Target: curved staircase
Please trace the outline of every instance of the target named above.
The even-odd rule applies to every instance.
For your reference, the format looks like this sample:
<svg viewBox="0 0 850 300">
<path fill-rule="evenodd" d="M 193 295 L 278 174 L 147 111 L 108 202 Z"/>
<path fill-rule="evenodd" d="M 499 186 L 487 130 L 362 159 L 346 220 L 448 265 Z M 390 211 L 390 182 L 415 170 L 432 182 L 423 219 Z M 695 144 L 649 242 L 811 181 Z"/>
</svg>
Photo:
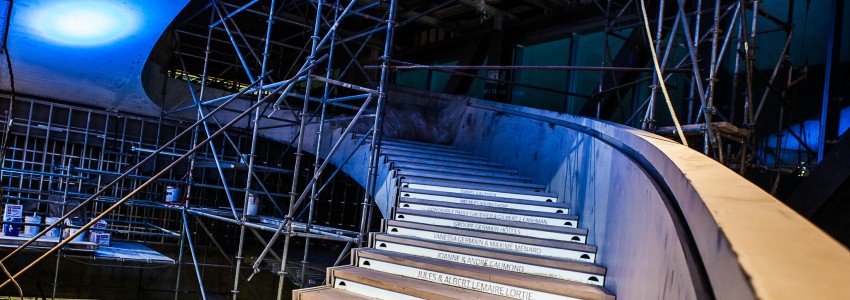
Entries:
<svg viewBox="0 0 850 300">
<path fill-rule="evenodd" d="M 369 247 L 352 250 L 352 265 L 328 268 L 324 286 L 295 290 L 292 299 L 614 299 L 614 295 L 604 288 L 606 269 L 595 263 L 596 246 L 586 244 L 587 230 L 580 228 L 578 215 L 571 215 L 566 203 L 558 202 L 558 195 L 545 192 L 545 186 L 532 183 L 530 178 L 519 176 L 515 170 L 508 170 L 502 165 L 449 146 L 385 139 L 381 146 L 381 153 L 389 167 L 396 203 L 380 232 L 370 234 Z"/>
</svg>

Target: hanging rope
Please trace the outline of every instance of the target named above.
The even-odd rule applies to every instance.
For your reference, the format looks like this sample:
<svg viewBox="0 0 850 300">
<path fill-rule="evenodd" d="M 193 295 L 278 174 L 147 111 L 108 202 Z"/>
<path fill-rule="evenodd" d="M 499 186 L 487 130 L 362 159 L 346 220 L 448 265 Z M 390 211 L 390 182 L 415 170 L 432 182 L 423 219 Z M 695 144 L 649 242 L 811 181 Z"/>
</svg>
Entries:
<svg viewBox="0 0 850 300">
<path fill-rule="evenodd" d="M 647 16 L 644 0 L 640 0 L 641 8 L 641 12 L 643 16 L 645 30 L 648 40 L 655 71 L 656 74 L 659 79 L 659 83 L 661 87 L 664 98 L 671 115 L 678 135 L 683 145 L 688 146 L 688 144 L 671 101 L 667 90 L 666 85 L 654 46 L 650 30 L 648 17 Z M 659 20 L 660 23 L 663 20 Z"/>
</svg>

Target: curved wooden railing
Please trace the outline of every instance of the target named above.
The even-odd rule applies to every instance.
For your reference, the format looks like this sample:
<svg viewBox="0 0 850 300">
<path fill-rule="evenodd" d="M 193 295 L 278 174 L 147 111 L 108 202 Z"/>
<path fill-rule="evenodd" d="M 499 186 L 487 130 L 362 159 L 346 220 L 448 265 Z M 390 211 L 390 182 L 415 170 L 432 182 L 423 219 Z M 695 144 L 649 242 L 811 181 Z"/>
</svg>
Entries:
<svg viewBox="0 0 850 300">
<path fill-rule="evenodd" d="M 627 266 L 616 266 L 626 261 L 638 262 L 642 257 L 617 258 L 604 256 L 606 249 L 621 249 L 627 245 L 603 237 L 594 241 L 600 248 L 601 262 L 609 268 L 610 288 L 618 297 L 629 298 L 656 297 L 710 299 L 788 299 L 792 298 L 829 299 L 850 297 L 850 287 L 845 282 L 850 270 L 850 252 L 798 214 L 759 188 L 713 160 L 684 146 L 650 133 L 619 125 L 592 119 L 472 99 L 467 108 L 454 145 L 501 162 L 503 157 L 507 166 L 516 168 L 538 181 L 545 182 L 553 177 L 570 177 L 564 169 L 542 171 L 528 167 L 557 163 L 558 156 L 540 159 L 539 148 L 529 156 L 534 145 L 553 144 L 546 141 L 568 134 L 580 141 L 584 150 L 566 150 L 561 160 L 578 159 L 593 160 L 594 170 L 577 176 L 587 176 L 607 169 L 612 175 L 599 175 L 611 180 L 608 184 L 655 192 L 665 208 L 684 260 L 679 262 L 672 256 L 658 274 L 667 274 L 670 278 L 648 275 L 642 280 L 663 282 L 663 292 L 658 294 L 637 288 L 630 281 L 640 277 L 642 270 L 629 270 Z M 625 213 L 626 218 L 579 221 L 588 229 L 616 227 L 608 231 L 629 230 L 630 223 L 643 224 L 642 215 L 661 217 L 648 205 L 645 210 L 637 209 Z M 666 238 L 663 227 L 644 229 L 645 241 L 632 246 L 649 248 L 648 253 L 666 253 Z M 614 199 L 605 205 L 606 212 L 591 212 L 602 216 L 625 215 L 611 213 L 629 206 L 632 199 Z M 592 197 L 561 199 L 588 210 L 595 210 Z M 493 146 L 513 138 L 516 154 L 507 155 L 505 150 Z M 632 166 L 604 166 L 624 159 L 638 169 L 639 173 L 625 171 Z M 640 187 L 636 182 L 648 180 L 652 187 Z M 586 153 L 588 149 L 610 153 L 602 155 Z M 585 182 L 595 179 L 579 178 L 574 182 Z M 558 190 L 555 179 L 549 187 Z M 643 257 L 658 264 L 658 258 Z M 688 275 L 674 274 L 685 270 Z M 542 149 L 557 152 L 563 149 Z M 623 254 L 629 251 L 610 251 Z"/>
</svg>

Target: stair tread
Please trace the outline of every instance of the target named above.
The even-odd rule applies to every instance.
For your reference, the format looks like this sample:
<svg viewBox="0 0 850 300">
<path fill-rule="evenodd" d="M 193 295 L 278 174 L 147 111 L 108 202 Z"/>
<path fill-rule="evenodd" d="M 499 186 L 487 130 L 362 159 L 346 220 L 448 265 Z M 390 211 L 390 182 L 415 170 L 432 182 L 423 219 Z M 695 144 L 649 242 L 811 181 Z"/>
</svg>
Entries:
<svg viewBox="0 0 850 300">
<path fill-rule="evenodd" d="M 455 164 L 430 164 L 426 161 L 411 160 L 413 161 L 405 161 L 395 162 L 395 164 L 401 164 L 410 167 L 410 166 L 422 168 L 433 168 L 463 170 L 470 170 L 479 171 L 500 173 L 513 174 L 515 175 L 519 173 L 518 170 L 508 168 L 504 167 L 472 166 L 468 166 Z"/>
<path fill-rule="evenodd" d="M 393 138 L 385 136 L 381 136 L 381 143 L 391 143 L 413 145 L 417 145 L 444 148 L 456 149 L 454 146 L 441 144 L 432 143 L 403 139 Z M 362 138 L 365 134 L 367 140 L 371 139 L 373 136 L 369 134 L 356 133 L 351 136 L 354 138 Z"/>
<path fill-rule="evenodd" d="M 450 153 L 438 153 L 439 150 L 435 151 L 419 151 L 412 149 L 395 148 L 391 147 L 387 148 L 383 147 L 381 149 L 381 153 L 390 155 L 394 154 L 406 156 L 423 157 L 443 157 L 474 160 L 487 162 L 489 158 L 474 155 L 470 154 Z"/>
<path fill-rule="evenodd" d="M 520 176 L 510 170 L 491 171 L 475 170 L 471 170 L 446 166 L 447 167 L 427 166 L 397 162 L 393 164 L 392 169 L 400 171 L 410 170 L 413 171 L 420 171 L 444 174 L 481 176 L 485 176 L 495 178 L 502 178 L 525 181 L 530 181 L 533 179 L 529 177 Z"/>
<path fill-rule="evenodd" d="M 403 208 L 397 208 L 396 214 L 425 216 L 435 218 L 441 218 L 456 221 L 494 225 L 507 227 L 511 227 L 561 233 L 580 235 L 587 235 L 587 229 L 579 228 L 563 227 L 548 225 L 528 223 L 520 221 L 515 221 L 492 219 L 472 217 L 467 216 L 446 214 L 434 212 L 414 210 Z"/>
<path fill-rule="evenodd" d="M 420 160 L 425 160 L 429 162 L 440 162 L 457 164 L 476 165 L 481 166 L 494 167 L 499 168 L 504 166 L 499 163 L 494 163 L 484 160 L 473 160 L 461 158 L 445 157 L 438 156 L 430 157 L 424 157 L 410 154 L 406 153 L 380 153 L 380 155 L 388 157 L 389 160 L 398 160 L 402 158 Z"/>
<path fill-rule="evenodd" d="M 388 161 L 395 163 L 402 162 L 400 163 L 417 164 L 427 166 L 432 165 L 430 166 L 450 167 L 473 170 L 494 171 L 498 171 L 503 170 L 506 172 L 513 172 L 510 170 L 506 170 L 502 168 L 504 167 L 473 164 L 463 164 L 456 162 L 434 161 L 423 161 L 423 160 L 410 157 L 398 156 L 387 156 Z"/>
<path fill-rule="evenodd" d="M 403 294 L 426 299 L 456 299 L 460 300 L 471 299 L 480 299 L 485 300 L 494 299 L 510 299 L 510 298 L 489 294 L 467 289 L 401 276 L 368 269 L 351 266 L 333 267 L 328 269 L 332 277 L 355 282 L 390 291 Z"/>
<path fill-rule="evenodd" d="M 584 299 L 613 299 L 613 295 L 603 287 L 564 280 L 483 267 L 411 255 L 368 248 L 359 248 L 354 250 L 356 256 L 362 259 L 370 259 L 432 271 L 467 278 L 553 294 Z"/>
<path fill-rule="evenodd" d="M 408 146 L 396 144 L 382 144 L 380 149 L 388 149 L 406 151 L 428 153 L 433 153 L 435 152 L 451 154 L 456 154 L 474 156 L 474 153 L 467 151 L 454 148 L 435 148 L 421 147 L 420 145 L 412 146 Z"/>
<path fill-rule="evenodd" d="M 503 178 L 498 178 L 470 175 L 451 175 L 435 173 L 423 172 L 397 171 L 398 176 L 412 178 L 432 179 L 445 180 L 462 181 L 476 183 L 501 185 L 523 187 L 529 188 L 544 189 L 544 185 L 525 182 L 520 180 Z"/>
<path fill-rule="evenodd" d="M 387 220 L 385 225 L 389 226 L 431 231 L 446 234 L 469 236 L 484 239 L 496 240 L 506 242 L 519 243 L 560 249 L 596 253 L 596 247 L 591 245 L 579 243 L 537 238 L 503 234 L 477 230 L 463 229 L 432 225 L 394 220 Z"/>
<path fill-rule="evenodd" d="M 457 253 L 504 260 L 549 267 L 576 271 L 599 275 L 605 275 L 606 271 L 604 267 L 595 264 L 571 260 L 554 258 L 536 255 L 504 251 L 473 246 L 456 244 L 422 239 L 411 237 L 396 236 L 383 233 L 373 233 L 372 240 L 374 244 L 372 248 L 378 249 L 378 243 L 383 242 L 387 242 L 398 243 L 413 246 Z"/>
<path fill-rule="evenodd" d="M 413 188 L 406 188 L 402 187 L 400 190 L 402 196 L 405 197 L 403 193 L 423 194 L 439 196 L 452 197 L 463 199 L 481 200 L 499 202 L 540 206 L 555 208 L 559 208 L 568 209 L 564 203 L 560 202 L 549 202 L 529 200 L 515 199 L 511 198 L 482 195 L 468 194 L 449 192 L 417 189 Z M 409 197 L 416 198 L 411 196 Z"/>
<path fill-rule="evenodd" d="M 548 197 L 549 198 L 557 199 L 557 194 L 544 192 L 542 188 L 509 187 L 490 184 L 470 183 L 471 184 L 463 183 L 459 183 L 455 181 L 447 180 L 410 178 L 402 181 L 406 183 L 415 184 L 432 185 L 442 187 L 455 188 L 473 190 L 480 190 L 504 193 L 518 194 L 532 196 Z"/>
<path fill-rule="evenodd" d="M 292 300 L 310 300 L 333 299 L 342 299 L 361 300 L 378 299 L 363 295 L 346 291 L 341 289 L 337 289 L 330 286 L 321 286 L 309 288 L 293 290 Z"/>
<path fill-rule="evenodd" d="M 469 204 L 453 203 L 441 201 L 421 199 L 410 197 L 400 197 L 400 202 L 433 206 L 437 206 L 441 207 L 483 211 L 496 213 L 507 214 L 552 218 L 567 220 L 578 220 L 578 215 L 568 214 L 554 213 L 534 211 L 501 207 L 485 206 L 481 205 Z"/>
</svg>

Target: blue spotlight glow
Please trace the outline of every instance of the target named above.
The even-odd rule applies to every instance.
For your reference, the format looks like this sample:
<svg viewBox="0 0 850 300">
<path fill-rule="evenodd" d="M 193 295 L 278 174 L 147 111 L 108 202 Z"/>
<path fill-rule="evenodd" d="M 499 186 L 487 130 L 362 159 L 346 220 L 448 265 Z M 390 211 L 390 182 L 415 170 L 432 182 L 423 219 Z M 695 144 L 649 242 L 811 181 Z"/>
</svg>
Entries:
<svg viewBox="0 0 850 300">
<path fill-rule="evenodd" d="M 110 1 L 102 1 L 89 0 L 85 1 L 63 1 L 47 5 L 34 14 L 31 20 L 33 29 L 45 38 L 54 42 L 67 45 L 90 46 L 113 42 L 132 34 L 138 27 L 139 21 L 136 13 L 126 7 L 126 4 L 117 4 Z"/>
</svg>

